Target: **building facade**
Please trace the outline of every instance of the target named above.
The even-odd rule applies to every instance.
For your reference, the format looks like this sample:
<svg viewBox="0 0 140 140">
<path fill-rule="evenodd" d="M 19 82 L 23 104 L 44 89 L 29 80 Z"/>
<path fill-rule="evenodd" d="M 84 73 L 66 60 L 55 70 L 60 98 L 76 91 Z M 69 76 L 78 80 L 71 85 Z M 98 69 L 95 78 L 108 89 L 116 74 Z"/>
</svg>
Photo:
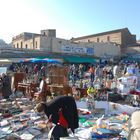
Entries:
<svg viewBox="0 0 140 140">
<path fill-rule="evenodd" d="M 121 52 L 124 53 L 126 49 L 126 48 L 128 45 L 132 45 L 136 44 L 136 35 L 131 34 L 129 30 L 127 29 L 129 28 L 122 28 L 124 29 L 120 29 L 106 32 L 96 34 L 85 36 L 80 37 L 76 38 L 72 38 L 72 41 L 77 42 L 110 42 L 120 45 L 121 49 Z"/>
<path fill-rule="evenodd" d="M 120 46 L 116 45 L 117 44 L 106 42 L 108 43 L 99 42 L 101 43 L 89 42 L 81 42 L 77 43 L 69 41 L 70 40 L 65 40 L 57 38 L 53 38 L 55 39 L 52 39 L 52 52 L 63 54 L 74 55 L 78 55 L 94 57 L 105 58 L 107 58 L 112 57 L 110 58 L 116 57 L 120 57 Z"/>
<path fill-rule="evenodd" d="M 103 42 L 85 41 L 75 41 L 56 38 L 56 31 L 54 30 L 43 30 L 42 29 L 41 34 L 25 33 L 23 33 L 15 37 L 13 37 L 12 43 L 14 48 L 18 49 L 29 50 L 34 50 L 43 51 L 49 53 L 61 54 L 70 55 L 81 56 L 105 58 L 110 57 L 120 57 L 120 46 L 115 43 L 107 42 Z"/>
<path fill-rule="evenodd" d="M 56 37 L 56 31 L 52 29 L 50 30 L 41 30 L 41 34 L 31 33 L 26 33 L 28 32 L 20 33 L 22 34 L 16 36 L 12 38 L 12 45 L 14 48 L 27 49 L 40 50 L 44 48 L 44 43 L 45 45 L 45 48 L 47 48 L 51 46 L 46 46 L 49 43 L 46 43 L 46 41 L 49 42 L 52 37 Z"/>
</svg>

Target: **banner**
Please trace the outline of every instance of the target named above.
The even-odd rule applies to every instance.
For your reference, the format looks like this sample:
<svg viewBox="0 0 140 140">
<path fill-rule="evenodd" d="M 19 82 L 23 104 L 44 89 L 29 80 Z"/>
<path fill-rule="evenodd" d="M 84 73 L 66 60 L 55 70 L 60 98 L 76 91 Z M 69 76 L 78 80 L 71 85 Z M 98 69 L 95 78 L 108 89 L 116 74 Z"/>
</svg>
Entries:
<svg viewBox="0 0 140 140">
<path fill-rule="evenodd" d="M 94 53 L 94 49 L 93 48 L 79 47 L 70 46 L 66 45 L 68 46 L 62 46 L 61 48 L 61 52 L 64 53 L 77 54 L 82 54 L 89 55 L 93 55 Z"/>
<path fill-rule="evenodd" d="M 7 71 L 7 67 L 0 67 L 0 74 L 8 72 Z"/>
</svg>

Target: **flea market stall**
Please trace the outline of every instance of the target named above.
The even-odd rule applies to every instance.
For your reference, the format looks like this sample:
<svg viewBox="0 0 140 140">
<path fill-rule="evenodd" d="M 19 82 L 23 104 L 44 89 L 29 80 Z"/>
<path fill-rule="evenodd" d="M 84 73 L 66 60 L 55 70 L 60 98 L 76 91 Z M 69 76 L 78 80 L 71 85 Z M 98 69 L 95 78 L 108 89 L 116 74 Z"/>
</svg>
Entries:
<svg viewBox="0 0 140 140">
<path fill-rule="evenodd" d="M 69 132 L 69 137 L 62 139 L 76 139 L 83 140 L 88 139 L 93 140 L 96 138 L 97 140 L 106 138 L 106 139 L 110 140 L 113 138 L 123 139 L 127 138 L 128 134 L 128 123 L 129 115 L 137 109 L 136 107 L 126 106 L 116 103 L 109 102 L 103 101 L 95 101 L 94 106 L 94 108 L 93 113 L 88 107 L 88 103 L 86 100 L 80 99 L 82 100 L 76 101 L 79 117 L 79 128 L 75 130 L 75 134 L 74 135 L 70 133 Z M 32 140 L 48 139 L 48 134 L 50 130 L 50 126 L 53 124 L 47 124 L 48 118 L 46 117 L 42 114 L 37 113 L 34 109 L 36 103 L 31 101 L 27 98 L 22 98 L 24 97 L 20 98 L 14 98 L 10 101 L 6 100 L 1 100 L 0 103 L 0 139 L 6 139 L 23 140 L 27 139 Z"/>
<path fill-rule="evenodd" d="M 27 95 L 30 91 L 31 87 L 32 89 L 31 85 L 33 85 L 33 80 L 34 82 L 39 84 L 39 79 L 43 78 L 42 77 L 41 73 L 41 67 L 39 66 L 45 66 L 45 73 L 47 86 L 50 88 L 51 92 L 55 92 L 57 94 L 65 94 L 65 95 L 71 92 L 71 88 L 68 85 L 68 79 L 67 77 L 68 73 L 68 69 L 62 66 L 62 62 L 60 60 L 54 59 L 45 58 L 43 59 L 34 58 L 30 58 L 28 59 L 20 60 L 19 63 L 21 65 L 29 65 L 29 67 L 37 65 L 40 67 L 38 70 L 38 73 L 34 73 L 32 69 L 32 74 L 30 75 L 23 73 L 16 72 L 13 77 L 14 77 L 13 83 L 15 90 L 17 90 L 21 91 L 25 94 Z"/>
<path fill-rule="evenodd" d="M 33 109 L 34 106 L 32 101 L 28 101 L 30 100 L 27 98 L 16 98 L 16 99 L 8 101 L 6 100 L 1 100 L 0 103 L 0 139 L 4 139 L 11 140 L 11 139 L 18 140 L 22 140 L 29 139 L 27 140 L 38 139 L 47 139 L 48 135 L 48 131 L 47 127 L 43 128 L 43 126 L 42 126 L 47 119 L 43 118 L 45 117 L 35 112 Z"/>
</svg>

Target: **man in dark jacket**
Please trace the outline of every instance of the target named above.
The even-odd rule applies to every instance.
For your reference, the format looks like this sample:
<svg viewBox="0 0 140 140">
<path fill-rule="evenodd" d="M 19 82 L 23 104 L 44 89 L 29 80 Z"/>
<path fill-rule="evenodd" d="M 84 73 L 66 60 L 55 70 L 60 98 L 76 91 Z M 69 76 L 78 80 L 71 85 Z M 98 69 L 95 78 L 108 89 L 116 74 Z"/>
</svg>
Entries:
<svg viewBox="0 0 140 140">
<path fill-rule="evenodd" d="M 11 94 L 12 94 L 11 85 L 11 81 L 10 77 L 6 74 L 3 73 L 2 76 L 2 86 L 3 84 L 2 89 L 2 94 L 3 98 L 8 99 Z"/>
<path fill-rule="evenodd" d="M 61 108 L 62 110 L 63 115 L 66 120 L 68 124 L 68 128 L 70 128 L 74 134 L 74 129 L 78 128 L 79 127 L 78 120 L 78 115 L 76 103 L 73 97 L 69 96 L 60 96 L 58 97 L 57 97 L 51 101 L 46 104 L 44 103 L 40 103 L 36 108 L 38 112 L 40 112 L 44 111 L 45 113 L 48 117 L 49 118 L 51 114 L 52 121 L 55 125 L 56 124 L 59 122 L 59 113 L 58 113 Z"/>
</svg>

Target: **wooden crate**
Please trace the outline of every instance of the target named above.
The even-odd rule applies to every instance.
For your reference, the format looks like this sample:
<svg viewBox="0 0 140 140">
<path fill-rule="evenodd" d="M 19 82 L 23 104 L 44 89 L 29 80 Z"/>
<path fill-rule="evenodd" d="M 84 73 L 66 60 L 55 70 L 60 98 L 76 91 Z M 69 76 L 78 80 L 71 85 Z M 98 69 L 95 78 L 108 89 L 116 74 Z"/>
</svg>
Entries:
<svg viewBox="0 0 140 140">
<path fill-rule="evenodd" d="M 49 71 L 48 76 L 50 80 L 50 84 L 66 85 L 68 84 L 67 74 L 67 70 L 65 69 L 66 68 L 53 66 L 49 68 Z"/>
<path fill-rule="evenodd" d="M 27 78 L 26 77 L 26 73 L 18 72 L 20 73 L 14 73 L 14 77 L 13 82 L 14 88 L 17 88 L 18 87 L 18 83 L 21 82 L 23 82 L 23 79 Z"/>
</svg>

